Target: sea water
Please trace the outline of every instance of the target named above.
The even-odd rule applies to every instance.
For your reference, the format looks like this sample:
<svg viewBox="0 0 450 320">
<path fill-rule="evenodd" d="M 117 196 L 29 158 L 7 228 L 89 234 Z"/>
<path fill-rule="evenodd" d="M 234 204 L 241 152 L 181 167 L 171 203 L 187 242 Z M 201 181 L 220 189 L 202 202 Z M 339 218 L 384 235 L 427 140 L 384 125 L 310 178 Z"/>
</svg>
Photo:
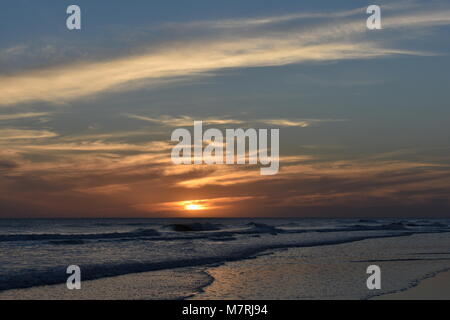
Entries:
<svg viewBox="0 0 450 320">
<path fill-rule="evenodd" d="M 365 288 L 353 293 L 351 281 L 357 267 L 360 272 L 366 265 L 390 262 L 405 277 L 392 275 L 396 290 L 407 288 L 414 281 L 450 267 L 450 220 L 440 219 L 194 219 L 45 219 L 31 220 L 0 220 L 0 291 L 62 283 L 67 279 L 66 268 L 70 265 L 77 265 L 81 268 L 83 281 L 152 271 L 160 275 L 189 268 L 190 272 L 214 265 L 209 277 L 204 277 L 204 286 L 210 286 L 216 274 L 216 285 L 220 284 L 219 277 L 226 275 L 225 269 L 213 269 L 235 266 L 247 271 L 255 283 L 265 283 L 269 287 L 276 287 L 278 273 L 283 272 L 281 265 L 287 263 L 306 266 L 292 277 L 303 281 L 298 292 L 283 293 L 267 290 L 266 298 L 317 298 L 330 297 L 329 293 L 323 294 L 314 288 L 332 288 L 334 283 L 347 283 L 330 295 L 335 297 L 363 298 L 368 295 Z M 152 286 L 158 286 L 159 295 L 153 298 L 177 297 L 166 290 L 177 291 L 176 284 L 167 285 L 162 275 Z M 211 291 L 206 290 L 203 297 L 224 298 Z M 396 261 L 410 261 L 410 268 L 401 267 Z M 319 260 L 322 270 L 310 267 Z M 264 274 L 263 269 L 267 272 L 263 282 L 255 278 Z M 258 285 L 250 289 L 257 294 L 252 296 L 258 298 Z M 302 248 L 291 251 L 282 251 L 286 248 Z M 421 261 L 420 267 L 413 263 Z M 228 287 L 232 296 L 233 287 Z M 257 255 L 258 259 L 248 260 Z M 332 268 L 342 268 L 338 272 Z"/>
</svg>

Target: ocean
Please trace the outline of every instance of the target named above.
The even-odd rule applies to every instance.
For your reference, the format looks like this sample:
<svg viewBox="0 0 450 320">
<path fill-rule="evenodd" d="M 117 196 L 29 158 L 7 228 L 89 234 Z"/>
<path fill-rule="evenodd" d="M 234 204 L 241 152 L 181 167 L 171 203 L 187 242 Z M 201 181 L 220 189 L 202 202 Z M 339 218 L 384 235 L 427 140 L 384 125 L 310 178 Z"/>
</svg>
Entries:
<svg viewBox="0 0 450 320">
<path fill-rule="evenodd" d="M 292 299 L 327 299 L 346 298 L 363 299 L 383 293 L 405 290 L 422 279 L 450 269 L 450 219 L 299 219 L 295 218 L 273 219 L 249 219 L 58 219 L 0 220 L 0 294 L 13 289 L 29 288 L 65 283 L 67 278 L 66 269 L 69 265 L 79 265 L 82 271 L 82 281 L 95 280 L 133 279 L 122 276 L 139 277 L 138 282 L 145 288 L 146 279 L 139 274 L 151 275 L 151 288 L 135 299 L 179 299 L 188 298 L 211 299 L 237 298 Z M 383 292 L 367 292 L 365 268 L 372 264 L 380 265 L 383 273 Z M 102 298 L 100 290 L 97 298 Z"/>
</svg>

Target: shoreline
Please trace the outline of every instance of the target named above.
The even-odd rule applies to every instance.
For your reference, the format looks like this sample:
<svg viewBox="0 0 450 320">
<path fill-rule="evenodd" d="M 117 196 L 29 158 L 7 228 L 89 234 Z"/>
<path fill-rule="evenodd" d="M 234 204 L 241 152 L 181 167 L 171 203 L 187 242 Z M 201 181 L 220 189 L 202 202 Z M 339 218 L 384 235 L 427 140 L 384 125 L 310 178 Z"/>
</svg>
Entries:
<svg viewBox="0 0 450 320">
<path fill-rule="evenodd" d="M 0 291 L 0 301 L 3 300 L 184 300 L 194 296 L 199 293 L 206 287 L 211 284 L 214 280 L 204 269 L 198 269 L 188 267 L 165 270 L 143 272 L 103 278 L 99 279 L 82 281 L 80 290 L 68 290 L 65 283 L 61 284 L 38 286 L 28 288 Z M 161 283 L 163 286 L 164 290 L 162 290 Z"/>
<path fill-rule="evenodd" d="M 445 270 L 436 274 L 418 281 L 413 287 L 398 292 L 383 294 L 372 298 L 369 300 L 450 300 L 450 270 Z"/>
<path fill-rule="evenodd" d="M 209 267 L 204 270 L 217 280 L 202 289 L 204 290 L 187 299 L 192 300 L 228 299 L 265 300 L 316 300 L 320 299 L 335 300 L 410 299 L 435 299 L 446 300 L 450 299 L 450 268 L 446 258 L 442 260 L 442 266 L 421 274 L 417 272 L 409 278 L 402 275 L 404 268 L 418 268 L 420 264 L 427 260 L 417 259 L 417 266 L 410 265 L 408 259 L 376 260 L 347 261 L 341 260 L 329 266 L 323 263 L 323 257 L 338 250 L 347 251 L 358 246 L 358 242 L 320 247 L 326 250 L 324 255 L 320 255 L 316 263 L 314 259 L 314 248 L 291 248 L 273 251 L 266 256 L 260 256 L 255 259 L 229 262 L 215 267 Z M 378 262 L 382 269 L 391 268 L 390 273 L 382 273 L 385 283 L 379 296 L 375 296 L 375 292 L 367 289 L 366 284 L 366 269 L 369 262 Z M 393 238 L 375 239 L 365 239 L 361 242 L 382 242 L 388 244 L 392 242 Z M 345 281 L 343 277 L 350 268 L 352 271 Z M 308 261 L 303 261 L 304 257 L 309 257 Z M 313 281 L 305 282 L 305 277 Z M 338 273 L 340 268 L 345 274 Z M 407 284 L 414 284 L 411 288 Z M 402 243 L 411 242 L 407 240 Z M 396 273 L 391 272 L 396 269 Z M 424 291 L 424 282 L 426 286 Z"/>
</svg>

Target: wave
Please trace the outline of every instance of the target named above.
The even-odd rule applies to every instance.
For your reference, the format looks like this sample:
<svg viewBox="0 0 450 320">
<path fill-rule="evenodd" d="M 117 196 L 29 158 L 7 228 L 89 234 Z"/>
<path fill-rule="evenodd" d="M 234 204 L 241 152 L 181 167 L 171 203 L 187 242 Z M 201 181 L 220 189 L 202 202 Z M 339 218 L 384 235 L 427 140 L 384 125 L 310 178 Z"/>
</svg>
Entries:
<svg viewBox="0 0 450 320">
<path fill-rule="evenodd" d="M 96 233 L 86 234 L 57 234 L 59 233 L 51 234 L 6 234 L 0 235 L 0 242 L 16 241 L 20 241 L 59 240 L 84 240 L 107 239 L 131 238 L 159 236 L 161 234 L 159 232 L 153 229 L 136 229 L 136 230 L 129 232 Z"/>
<path fill-rule="evenodd" d="M 306 228 L 295 229 L 290 226 L 284 229 L 283 226 L 275 226 L 263 223 L 251 222 L 236 227 L 232 229 L 226 229 L 225 225 L 214 223 L 184 223 L 168 224 L 157 230 L 149 228 L 139 228 L 131 231 L 125 232 L 89 233 L 48 233 L 32 234 L 28 233 L 24 234 L 0 234 L 0 242 L 23 241 L 48 241 L 48 243 L 56 245 L 73 245 L 82 244 L 87 240 L 108 241 L 157 240 L 164 240 L 168 241 L 201 239 L 222 240 L 226 237 L 230 239 L 237 235 L 243 235 L 256 236 L 264 234 L 272 234 L 270 235 L 315 232 L 324 233 L 335 232 L 378 231 L 420 231 L 424 232 L 449 231 L 448 225 L 440 222 L 432 222 L 428 221 L 420 222 L 409 222 L 400 221 L 376 225 L 358 223 L 345 226 L 337 226 L 326 228 Z"/>
<path fill-rule="evenodd" d="M 178 223 L 180 224 L 171 224 L 164 227 L 169 228 L 175 231 L 182 232 L 209 231 L 213 231 L 220 230 L 222 226 L 218 224 L 208 223 L 188 223 L 182 224 Z"/>
<path fill-rule="evenodd" d="M 406 230 L 408 229 L 406 225 L 401 222 L 393 222 L 393 223 L 378 225 L 379 226 L 367 225 L 362 225 L 356 224 L 358 225 L 353 225 L 347 228 L 348 231 L 352 231 L 355 230 L 359 231 L 370 230 Z"/>
<path fill-rule="evenodd" d="M 283 230 L 266 224 L 250 222 L 246 225 L 249 226 L 248 230 L 246 230 L 246 233 L 268 233 L 274 235 L 278 234 L 276 233 L 281 233 L 286 232 Z"/>
<path fill-rule="evenodd" d="M 187 236 L 161 232 L 154 229 L 141 228 L 128 232 L 93 233 L 85 234 L 72 233 L 70 234 L 53 233 L 30 234 L 0 234 L 0 242 L 23 241 L 48 241 L 52 244 L 80 244 L 82 240 L 132 240 L 136 239 L 155 240 L 176 240 L 197 239 L 225 237 L 231 237 L 237 234 L 262 234 L 267 233 L 274 234 L 286 232 L 282 230 L 266 224 L 252 222 L 248 224 L 243 228 L 230 231 L 221 230 L 223 226 L 219 224 L 203 223 L 170 224 L 163 227 L 167 229 L 180 233 L 194 233 Z"/>
<path fill-rule="evenodd" d="M 439 228 L 444 227 L 442 228 L 448 227 L 448 225 L 443 223 L 437 222 L 405 222 L 403 223 L 407 226 L 414 227 L 435 227 Z"/>
<path fill-rule="evenodd" d="M 414 227 L 426 227 L 430 229 L 426 230 L 431 232 L 436 231 L 448 231 L 450 227 L 446 224 L 438 222 L 415 223 L 413 222 L 392 222 L 392 223 L 377 225 L 364 225 L 358 224 L 352 225 L 339 229 L 334 230 L 341 231 L 373 231 L 380 230 L 380 231 L 384 230 L 388 231 L 389 230 L 399 230 L 397 231 L 406 230 L 414 230 L 416 231 L 421 229 L 424 230 L 423 228 L 418 229 Z M 331 229 L 322 229 L 329 232 Z"/>
<path fill-rule="evenodd" d="M 80 265 L 83 275 L 83 280 L 92 280 L 109 277 L 135 273 L 178 268 L 217 264 L 251 258 L 267 250 L 276 249 L 298 247 L 309 247 L 331 245 L 353 242 L 367 239 L 391 237 L 394 236 L 408 236 L 415 233 L 373 235 L 354 235 L 348 234 L 341 238 L 329 239 L 302 240 L 296 243 L 292 243 L 260 244 L 256 246 L 245 248 L 240 248 L 233 252 L 226 254 L 220 254 L 213 256 L 202 257 L 184 258 L 162 261 L 152 261 L 117 263 L 94 264 L 88 265 Z M 60 266 L 42 270 L 26 270 L 3 276 L 0 279 L 0 291 L 13 289 L 27 288 L 37 286 L 65 283 L 67 278 L 65 270 L 66 266 Z"/>
<path fill-rule="evenodd" d="M 86 243 L 82 240 L 75 239 L 72 239 L 68 240 L 53 240 L 49 241 L 50 244 L 59 245 L 77 245 L 84 244 Z"/>
</svg>

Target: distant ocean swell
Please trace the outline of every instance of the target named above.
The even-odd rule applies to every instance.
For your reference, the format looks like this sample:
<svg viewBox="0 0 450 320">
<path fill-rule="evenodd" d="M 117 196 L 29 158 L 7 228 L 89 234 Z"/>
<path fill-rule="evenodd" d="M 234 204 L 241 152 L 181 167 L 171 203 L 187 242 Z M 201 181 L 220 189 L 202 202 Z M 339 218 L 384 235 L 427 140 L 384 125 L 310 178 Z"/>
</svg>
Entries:
<svg viewBox="0 0 450 320">
<path fill-rule="evenodd" d="M 356 224 L 344 227 L 328 228 L 306 229 L 285 229 L 265 224 L 252 222 L 247 224 L 244 228 L 231 231 L 222 231 L 221 225 L 208 223 L 176 224 L 163 225 L 163 229 L 171 229 L 177 232 L 163 232 L 153 229 L 147 229 L 141 228 L 128 232 L 120 232 L 76 234 L 43 233 L 5 234 L 0 234 L 0 242 L 19 241 L 50 241 L 54 244 L 82 244 L 84 240 L 132 239 L 151 240 L 175 240 L 202 239 L 222 237 L 230 237 L 234 235 L 276 234 L 285 233 L 326 232 L 376 231 L 401 230 L 407 231 L 420 232 L 420 229 L 412 229 L 409 227 L 428 227 L 424 232 L 438 231 L 447 231 L 448 225 L 441 223 L 427 223 L 423 224 L 398 222 L 378 225 L 366 225 Z M 429 230 L 433 228 L 436 230 Z"/>
</svg>

